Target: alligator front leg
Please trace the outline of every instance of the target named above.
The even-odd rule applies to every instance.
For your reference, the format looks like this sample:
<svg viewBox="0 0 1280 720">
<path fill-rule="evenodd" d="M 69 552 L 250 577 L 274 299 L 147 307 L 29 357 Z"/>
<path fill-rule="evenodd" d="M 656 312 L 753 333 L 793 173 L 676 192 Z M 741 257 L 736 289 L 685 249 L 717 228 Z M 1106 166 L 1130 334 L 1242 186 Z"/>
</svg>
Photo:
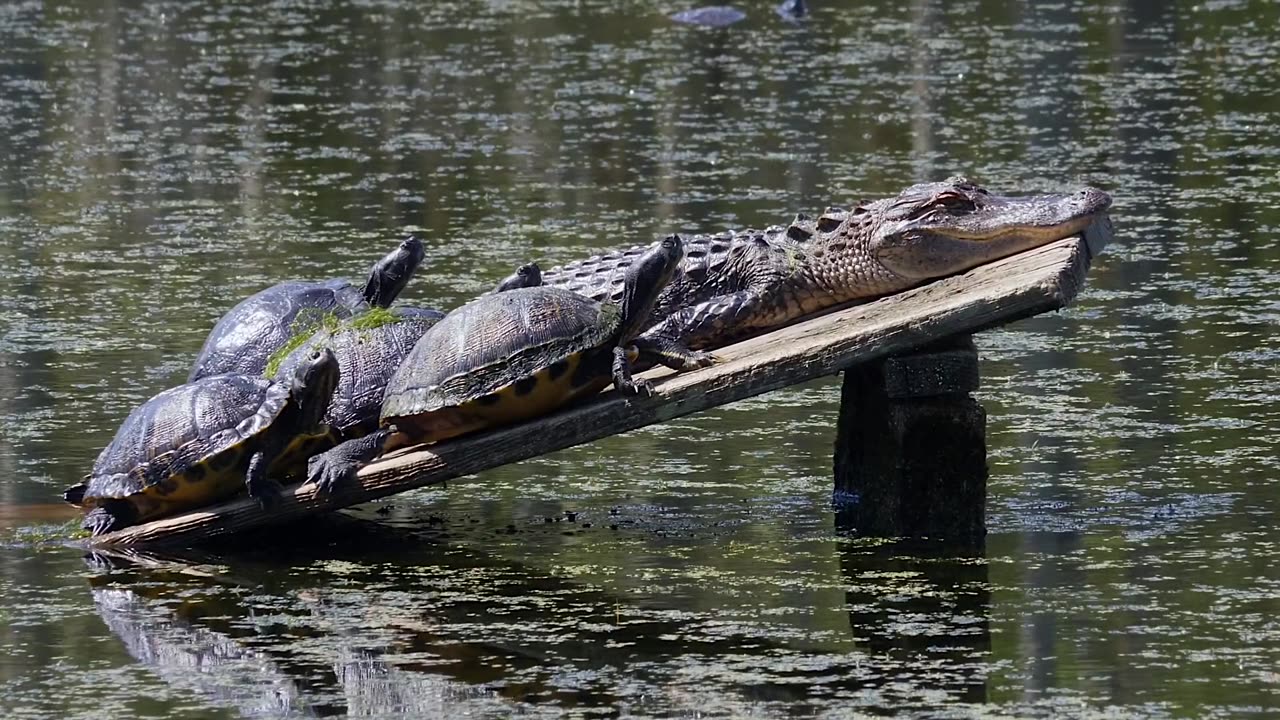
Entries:
<svg viewBox="0 0 1280 720">
<path fill-rule="evenodd" d="M 752 333 L 760 327 L 768 327 L 767 316 L 771 316 L 770 303 L 755 290 L 743 290 L 721 295 L 674 312 L 636 339 L 635 345 L 643 351 L 650 351 L 660 358 L 673 358 L 693 363 L 696 368 L 714 362 L 714 357 L 704 353 L 698 353 L 688 348 L 704 348 L 721 347 Z M 710 362 L 700 358 L 711 358 Z"/>
<path fill-rule="evenodd" d="M 708 352 L 690 349 L 682 342 L 674 338 L 660 335 L 651 336 L 639 337 L 632 343 L 643 360 L 660 364 L 675 370 L 692 369 L 706 367 L 718 361 L 717 357 Z"/>
<path fill-rule="evenodd" d="M 327 451 L 316 455 L 309 459 L 306 484 L 316 484 L 320 494 L 331 494 L 340 489 L 355 482 L 357 470 L 381 454 L 393 449 L 393 441 L 399 433 L 394 426 L 389 428 L 383 428 L 363 437 L 344 442 Z"/>
<path fill-rule="evenodd" d="M 707 282 L 697 296 L 705 299 L 672 309 L 668 315 L 637 338 L 637 346 L 655 346 L 660 357 L 674 357 L 696 365 L 706 365 L 706 356 L 688 356 L 687 349 L 707 349 L 725 346 L 741 339 L 781 325 L 803 315 L 816 287 L 804 269 L 811 260 L 803 249 L 773 242 L 761 237 L 730 251 L 730 257 L 718 271 L 719 279 Z"/>
</svg>

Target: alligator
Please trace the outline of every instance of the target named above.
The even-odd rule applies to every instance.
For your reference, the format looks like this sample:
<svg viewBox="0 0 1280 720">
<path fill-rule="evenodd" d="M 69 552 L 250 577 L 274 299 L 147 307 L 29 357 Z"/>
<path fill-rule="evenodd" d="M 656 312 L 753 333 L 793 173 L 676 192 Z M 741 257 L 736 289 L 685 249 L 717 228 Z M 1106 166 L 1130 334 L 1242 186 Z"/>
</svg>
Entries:
<svg viewBox="0 0 1280 720">
<path fill-rule="evenodd" d="M 835 307 L 888 295 L 1085 231 L 1106 232 L 1110 195 L 1090 186 L 1069 194 L 1016 197 L 995 195 L 961 176 L 943 181 L 913 185 L 894 197 L 862 203 L 851 209 L 827 208 L 817 219 L 798 214 L 789 226 L 682 237 L 686 252 L 679 271 L 661 295 L 637 344 L 699 365 L 708 362 L 706 353 L 689 353 L 688 349 L 714 349 Z M 600 301 L 621 302 L 625 270 L 650 247 L 638 246 L 570 263 L 542 273 L 545 284 L 563 287 Z"/>
</svg>

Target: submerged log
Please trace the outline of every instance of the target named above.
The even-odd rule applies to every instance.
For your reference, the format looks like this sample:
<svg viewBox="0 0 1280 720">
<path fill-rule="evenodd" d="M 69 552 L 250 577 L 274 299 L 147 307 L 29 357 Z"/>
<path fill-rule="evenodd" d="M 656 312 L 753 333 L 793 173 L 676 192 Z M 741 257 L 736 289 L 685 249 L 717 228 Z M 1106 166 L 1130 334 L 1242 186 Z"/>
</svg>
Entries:
<svg viewBox="0 0 1280 720">
<path fill-rule="evenodd" d="M 661 367 L 644 374 L 655 381 L 655 394 L 647 398 L 624 397 L 612 391 L 551 415 L 511 427 L 426 447 L 411 448 L 363 467 L 354 486 L 324 497 L 311 486 L 287 488 L 280 504 L 269 512 L 243 497 L 201 510 L 132 527 L 89 540 L 89 545 L 190 544 L 218 536 L 290 521 L 309 514 L 339 509 L 610 436 L 835 373 L 852 366 L 958 334 L 966 334 L 1065 306 L 1083 285 L 1091 253 L 1082 237 L 1075 236 L 880 300 L 837 310 L 716 351 L 724 362 L 697 371 L 675 374 Z"/>
</svg>

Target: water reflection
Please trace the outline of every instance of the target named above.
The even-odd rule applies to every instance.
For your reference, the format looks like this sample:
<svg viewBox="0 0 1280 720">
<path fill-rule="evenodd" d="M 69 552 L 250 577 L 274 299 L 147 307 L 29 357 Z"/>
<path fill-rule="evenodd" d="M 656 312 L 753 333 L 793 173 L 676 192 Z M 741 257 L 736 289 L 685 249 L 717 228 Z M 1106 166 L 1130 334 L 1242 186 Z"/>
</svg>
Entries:
<svg viewBox="0 0 1280 720">
<path fill-rule="evenodd" d="M 246 717 L 317 716 L 301 698 L 297 683 L 264 653 L 255 650 L 231 637 L 192 622 L 191 614 L 212 610 L 201 602 L 198 607 L 186 606 L 170 613 L 134 590 L 110 585 L 96 585 L 90 589 L 97 612 L 110 630 L 125 646 L 130 655 L 159 674 L 166 682 L 198 692 L 216 705 L 230 705 Z"/>
<path fill-rule="evenodd" d="M 820 707 L 825 698 L 858 698 L 869 707 L 903 700 L 925 707 L 949 700 L 983 700 L 982 658 L 989 648 L 986 571 L 983 559 L 937 546 L 847 543 L 840 548 L 841 583 L 846 586 L 850 636 L 839 643 L 776 636 L 715 612 L 691 612 L 650 599 L 638 601 L 454 546 L 436 531 L 412 530 L 340 516 L 305 526 L 305 536 L 263 551 L 260 538 L 220 552 L 143 553 L 118 551 L 92 555 L 90 584 L 98 614 L 134 657 L 169 682 L 250 716 L 415 713 L 452 715 L 494 703 L 606 709 L 655 703 L 642 688 L 680 683 L 691 692 L 712 692 L 741 707 Z M 696 658 L 701 670 L 690 675 L 689 658 Z"/>
<path fill-rule="evenodd" d="M 927 685 L 947 693 L 951 699 L 969 703 L 987 702 L 985 663 L 991 649 L 990 618 L 991 595 L 986 556 L 981 548 L 956 548 L 946 543 L 915 540 L 911 541 L 864 541 L 847 543 L 840 555 L 841 572 L 848 586 L 847 596 L 851 630 L 859 646 L 875 652 L 882 662 L 898 664 L 905 682 L 927 677 Z"/>
</svg>

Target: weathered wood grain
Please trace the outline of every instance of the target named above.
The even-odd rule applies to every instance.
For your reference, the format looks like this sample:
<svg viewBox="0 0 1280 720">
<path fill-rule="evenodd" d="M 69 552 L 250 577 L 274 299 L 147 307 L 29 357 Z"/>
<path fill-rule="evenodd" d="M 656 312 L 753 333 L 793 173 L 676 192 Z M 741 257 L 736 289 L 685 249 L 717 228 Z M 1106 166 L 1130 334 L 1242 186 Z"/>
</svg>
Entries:
<svg viewBox="0 0 1280 720">
<path fill-rule="evenodd" d="M 661 367 L 645 374 L 655 381 L 655 394 L 648 398 L 627 398 L 610 391 L 580 405 L 534 421 L 477 436 L 410 450 L 379 460 L 359 472 L 358 485 L 329 497 L 320 497 L 311 486 L 290 488 L 275 511 L 267 512 L 245 497 L 199 511 L 147 523 L 95 538 L 90 545 L 185 544 L 353 505 L 577 445 L 739 400 L 837 372 L 850 366 L 955 334 L 973 332 L 1065 306 L 1082 286 L 1092 253 L 1080 237 L 1059 241 L 898 295 L 832 312 L 716 351 L 724 361 L 712 367 L 677 375 Z"/>
</svg>

